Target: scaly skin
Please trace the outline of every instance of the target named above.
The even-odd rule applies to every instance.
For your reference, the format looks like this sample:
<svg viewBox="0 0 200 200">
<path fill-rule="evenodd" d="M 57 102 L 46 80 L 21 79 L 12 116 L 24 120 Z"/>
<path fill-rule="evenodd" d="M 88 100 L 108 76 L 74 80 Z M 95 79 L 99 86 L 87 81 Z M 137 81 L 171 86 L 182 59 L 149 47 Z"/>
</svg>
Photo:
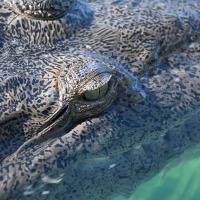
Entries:
<svg viewBox="0 0 200 200">
<path fill-rule="evenodd" d="M 36 18 L 46 20 L 54 19 L 62 17 L 66 13 L 70 10 L 74 3 L 76 3 L 76 0 L 34 0 L 36 1 L 30 0 L 7 0 L 7 3 L 12 9 L 15 13 L 20 14 L 26 15 L 32 18 Z"/>
<path fill-rule="evenodd" d="M 44 54 L 46 53 L 37 54 L 35 58 L 30 54 L 26 56 L 24 51 L 22 55 L 16 48 L 16 53 L 9 53 L 3 50 L 1 61 L 0 90 L 0 117 L 1 149 L 0 157 L 1 161 L 15 151 L 18 146 L 23 149 L 21 145 L 26 146 L 36 140 L 42 141 L 52 137 L 51 132 L 54 130 L 66 131 L 73 127 L 75 123 L 89 117 L 95 116 L 104 111 L 109 107 L 116 98 L 120 88 L 125 88 L 132 81 L 121 70 L 116 62 L 99 55 L 90 51 L 82 52 L 77 51 L 73 52 L 53 53 Z M 6 146 L 11 146 L 11 148 L 6 148 Z"/>
<path fill-rule="evenodd" d="M 200 47 L 200 43 L 197 42 L 184 49 L 165 58 L 159 62 L 157 73 L 149 78 L 143 80 L 144 89 L 148 92 L 146 100 L 136 105 L 128 93 L 120 96 L 118 98 L 109 111 L 98 117 L 87 120 L 62 136 L 50 140 L 44 141 L 34 147 L 32 146 L 19 154 L 17 160 L 6 160 L 2 163 L 1 174 L 1 193 L 2 197 L 17 191 L 18 195 L 13 197 L 13 199 L 40 199 L 43 191 L 50 191 L 50 195 L 41 197 L 47 199 L 87 199 L 92 200 L 111 199 L 110 195 L 122 193 L 128 195 L 140 182 L 158 171 L 166 162 L 170 158 L 180 153 L 188 147 L 200 142 L 199 132 L 200 88 L 199 80 L 200 76 L 200 69 L 198 63 L 200 56 L 199 51 Z M 53 177 L 58 177 L 64 173 L 63 180 L 59 185 L 55 184 L 48 184 L 48 176 Z M 29 192 L 33 190 L 34 193 L 30 196 L 23 196 L 24 191 Z M 37 182 L 34 186 L 25 188 L 21 186 L 29 186 Z M 23 189 L 21 193 L 17 188 Z"/>
<path fill-rule="evenodd" d="M 46 46 L 51 46 L 57 43 L 57 41 L 63 40 L 69 37 L 76 31 L 80 29 L 89 25 L 93 17 L 93 13 L 89 7 L 82 3 L 74 1 L 42 1 L 41 4 L 37 1 L 13 1 L 1 0 L 0 3 L 1 14 L 0 15 L 1 35 L 11 41 L 16 40 L 22 43 L 28 44 L 32 46 L 36 45 L 45 47 Z M 31 12 L 30 9 L 37 9 L 39 10 Z M 45 10 L 44 6 L 47 6 L 46 10 Z M 62 7 L 61 11 L 58 7 Z M 25 9 L 22 13 L 21 9 Z M 24 4 L 25 8 L 22 8 Z M 39 8 L 35 8 L 36 5 Z M 25 11 L 27 7 L 28 11 Z"/>
<path fill-rule="evenodd" d="M 22 197 L 19 192 L 17 199 L 32 199 L 41 198 L 41 186 L 45 186 L 51 193 L 51 198 L 62 199 L 105 199 L 118 192 L 118 187 L 127 194 L 132 189 L 124 187 L 131 183 L 135 185 L 158 169 L 173 155 L 181 152 L 188 146 L 199 142 L 199 102 L 200 95 L 199 80 L 200 74 L 199 63 L 199 42 L 194 43 L 189 48 L 187 44 L 199 36 L 199 18 L 192 13 L 198 13 L 198 3 L 193 7 L 187 4 L 176 2 L 163 2 L 165 6 L 161 5 L 159 9 L 154 8 L 159 6 L 156 1 L 152 1 L 146 5 L 144 0 L 136 5 L 129 1 L 122 5 L 109 1 L 96 1 L 90 4 L 94 11 L 95 17 L 89 29 L 78 31 L 74 38 L 57 45 L 56 52 L 66 48 L 83 51 L 91 49 L 117 59 L 127 67 L 132 75 L 139 71 L 144 89 L 148 95 L 144 102 L 137 104 L 135 99 L 131 97 L 132 91 L 127 90 L 124 94 L 119 96 L 108 112 L 79 124 L 70 131 L 62 132 L 54 130 L 49 131 L 54 138 L 38 140 L 29 147 L 22 148 L 14 158 L 6 158 L 2 163 L 0 181 L 1 198 L 5 198 L 25 185 L 37 183 L 38 187 L 33 187 L 38 192 L 31 197 Z M 97 162 L 97 168 L 94 172 L 82 171 L 81 167 L 87 165 L 78 165 L 81 162 L 95 161 L 100 156 L 108 158 L 110 164 L 116 163 L 116 169 L 105 172 L 109 167 L 106 160 L 102 162 L 103 168 Z M 64 182 L 58 189 L 44 183 L 44 175 L 56 175 L 56 172 L 65 173 Z M 187 14 L 183 11 L 187 6 L 191 9 Z M 183 44 L 187 45 L 185 49 L 181 49 Z M 168 9 L 172 3 L 173 10 Z M 96 169 L 92 162 L 90 166 Z M 192 134 L 188 129 L 193 128 Z M 73 169 L 76 164 L 78 168 Z M 120 188 L 118 184 L 123 184 Z"/>
<path fill-rule="evenodd" d="M 136 60 L 149 63 L 157 59 L 160 52 L 167 51 L 172 47 L 186 40 L 190 40 L 191 32 L 193 36 L 195 31 L 198 33 L 199 29 L 194 31 L 193 23 L 198 23 L 199 14 L 198 9 L 198 4 L 196 8 L 188 3 L 189 13 L 184 10 L 184 3 L 180 6 L 170 2 L 171 6 L 172 12 L 165 12 L 169 6 L 165 10 L 155 6 L 156 2 L 154 0 L 151 4 L 144 1 L 141 5 L 135 6 L 130 1 L 126 2 L 127 7 L 119 5 L 115 2 L 110 1 L 106 2 L 89 2 L 85 4 L 79 2 L 69 1 L 44 1 L 41 6 L 37 1 L 33 1 L 31 7 L 34 11 L 36 3 L 40 7 L 59 7 L 58 4 L 65 4 L 66 2 L 70 4 L 69 8 L 63 16 L 56 17 L 56 19 L 46 19 L 41 16 L 35 17 L 24 13 L 16 12 L 16 5 L 31 5 L 30 1 L 25 1 L 17 4 L 18 1 L 13 0 L 14 3 L 4 2 L 1 3 L 3 12 L 8 14 L 2 16 L 4 28 L 4 34 L 11 38 L 20 40 L 32 45 L 51 45 L 56 44 L 58 40 L 63 40 L 70 37 L 74 37 L 73 33 L 77 33 L 79 45 L 87 39 L 91 40 L 90 44 L 93 49 L 106 53 L 111 52 L 109 53 L 118 58 L 122 62 L 127 62 L 132 63 Z M 30 10 L 29 6 L 25 6 L 25 10 Z M 175 9 L 175 6 L 180 7 L 179 11 Z M 86 25 L 87 29 L 83 29 Z"/>
</svg>

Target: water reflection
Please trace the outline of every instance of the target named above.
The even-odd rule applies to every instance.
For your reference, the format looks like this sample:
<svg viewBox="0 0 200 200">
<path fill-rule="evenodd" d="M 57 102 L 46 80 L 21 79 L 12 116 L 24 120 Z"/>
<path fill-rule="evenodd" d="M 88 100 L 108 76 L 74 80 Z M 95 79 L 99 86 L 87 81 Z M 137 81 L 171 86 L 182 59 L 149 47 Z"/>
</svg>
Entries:
<svg viewBox="0 0 200 200">
<path fill-rule="evenodd" d="M 200 150 L 199 146 L 195 148 L 192 148 L 176 159 L 169 162 L 167 166 L 157 175 L 148 181 L 140 185 L 131 197 L 127 198 L 120 196 L 114 198 L 111 200 L 161 200 L 159 199 L 168 200 L 199 200 L 200 176 L 199 168 L 200 164 Z"/>
</svg>

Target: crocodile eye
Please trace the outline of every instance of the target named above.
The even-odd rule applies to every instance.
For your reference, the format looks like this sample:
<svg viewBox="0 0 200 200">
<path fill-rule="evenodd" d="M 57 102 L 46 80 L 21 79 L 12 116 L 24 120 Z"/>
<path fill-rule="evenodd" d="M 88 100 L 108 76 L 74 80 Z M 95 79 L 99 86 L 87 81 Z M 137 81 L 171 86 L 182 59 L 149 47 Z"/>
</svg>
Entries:
<svg viewBox="0 0 200 200">
<path fill-rule="evenodd" d="M 83 94 L 85 99 L 91 101 L 97 100 L 105 96 L 108 91 L 109 85 L 107 82 L 106 84 L 101 87 L 97 88 L 97 89 L 84 92 L 84 94 Z"/>
</svg>

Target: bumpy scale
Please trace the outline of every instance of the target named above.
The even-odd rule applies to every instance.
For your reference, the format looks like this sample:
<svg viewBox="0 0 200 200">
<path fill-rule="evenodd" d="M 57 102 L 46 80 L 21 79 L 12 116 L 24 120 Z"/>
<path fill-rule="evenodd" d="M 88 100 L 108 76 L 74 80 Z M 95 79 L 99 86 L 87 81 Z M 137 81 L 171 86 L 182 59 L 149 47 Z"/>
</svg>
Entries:
<svg viewBox="0 0 200 200">
<path fill-rule="evenodd" d="M 194 42 L 189 48 L 187 44 L 199 38 L 199 10 L 200 6 L 198 2 L 192 3 L 185 1 L 126 1 L 93 1 L 88 3 L 94 12 L 94 19 L 86 29 L 80 29 L 70 38 L 57 45 L 56 51 L 60 52 L 67 47 L 78 53 L 77 58 L 86 50 L 96 51 L 92 60 L 96 61 L 96 53 L 105 54 L 113 65 L 113 58 L 124 64 L 119 70 L 126 66 L 130 74 L 140 72 L 143 86 L 147 94 L 146 100 L 138 105 L 127 89 L 125 95 L 120 95 L 109 111 L 100 116 L 88 120 L 65 132 L 62 137 L 56 137 L 56 130 L 52 129 L 49 123 L 41 129 L 50 127 L 50 131 L 55 137 L 48 137 L 36 143 L 25 151 L 20 151 L 16 160 L 8 160 L 4 151 L 6 159 L 2 162 L 0 181 L 2 198 L 24 185 L 37 182 L 39 186 L 37 191 L 44 186 L 51 191 L 55 198 L 61 199 L 65 198 L 78 199 L 107 199 L 110 194 L 118 192 L 117 188 L 127 191 L 121 185 L 130 185 L 130 180 L 136 184 L 160 167 L 168 159 L 173 155 L 180 152 L 189 145 L 200 142 L 198 135 L 199 113 L 199 79 L 200 75 L 199 68 L 199 41 Z M 75 164 L 92 159 L 108 157 L 109 162 L 105 159 L 102 166 L 90 173 L 86 170 L 82 175 L 79 166 L 78 170 L 74 169 Z M 63 185 L 58 191 L 49 187 L 45 177 L 40 178 L 44 175 L 55 175 L 56 170 L 61 173 L 66 173 Z M 107 84 L 99 89 L 84 93 L 84 99 L 89 97 L 90 103 L 97 97 L 106 96 Z M 63 114 L 67 109 L 62 110 L 48 122 L 54 122 L 58 117 L 62 119 Z M 28 129 L 32 126 L 26 126 L 26 119 L 23 123 L 23 114 L 19 120 L 22 125 Z M 38 20 L 30 13 L 24 17 L 29 20 Z M 70 55 L 74 55 L 69 51 L 68 57 L 73 60 L 72 69 L 76 62 Z M 48 55 L 47 69 L 52 65 Z M 37 75 L 37 68 L 33 68 L 33 75 Z M 77 76 L 68 80 L 76 82 Z M 27 72 L 31 75 L 32 65 Z M 35 104 L 31 103 L 31 108 L 33 111 Z M 25 198 L 18 193 L 19 199 Z M 104 59 L 101 54 L 100 64 Z M 79 174 L 80 179 L 73 179 Z M 14 68 L 21 65 L 15 63 Z M 70 185 L 71 188 L 65 187 L 65 184 Z M 190 126 L 195 131 L 189 131 Z M 7 127 L 11 127 L 7 120 Z M 38 127 L 33 124 L 34 130 Z M 77 64 L 81 66 L 82 60 Z M 9 67 L 4 71 L 8 73 Z M 54 90 L 58 92 L 64 93 L 60 90 Z M 22 137 L 20 145 L 24 142 Z M 16 28 L 16 23 L 11 24 Z M 79 95 L 72 96 L 76 99 Z M 13 140 L 13 144 L 19 143 Z M 8 140 L 4 139 L 5 145 Z M 94 162 L 92 166 L 96 169 Z M 33 199 L 38 195 L 34 194 Z M 49 41 L 51 37 L 46 37 Z M 88 57 L 84 54 L 84 59 Z M 75 75 L 80 74 L 75 71 Z M 41 88 L 45 88 L 42 83 Z M 61 83 L 59 88 L 63 88 Z M 31 133 L 31 129 L 26 132 Z M 16 145 L 12 151 L 16 150 Z M 23 27 L 19 26 L 21 31 Z M 48 73 L 44 73 L 45 77 Z M 31 114 L 31 118 L 35 119 Z"/>
</svg>

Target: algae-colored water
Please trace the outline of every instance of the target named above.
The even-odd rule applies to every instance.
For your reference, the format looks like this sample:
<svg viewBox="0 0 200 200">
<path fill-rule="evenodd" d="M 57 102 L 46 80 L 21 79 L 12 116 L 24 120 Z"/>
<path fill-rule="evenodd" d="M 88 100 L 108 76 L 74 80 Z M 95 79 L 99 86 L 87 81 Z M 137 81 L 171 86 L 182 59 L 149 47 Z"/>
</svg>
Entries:
<svg viewBox="0 0 200 200">
<path fill-rule="evenodd" d="M 191 151 L 180 158 L 176 159 L 176 160 L 171 162 L 158 174 L 146 182 L 140 185 L 132 195 L 131 197 L 127 198 L 120 196 L 112 199 L 115 200 L 199 200 L 200 198 L 200 158 L 194 148 L 191 155 Z M 193 158 L 190 157 L 193 156 Z"/>
</svg>

